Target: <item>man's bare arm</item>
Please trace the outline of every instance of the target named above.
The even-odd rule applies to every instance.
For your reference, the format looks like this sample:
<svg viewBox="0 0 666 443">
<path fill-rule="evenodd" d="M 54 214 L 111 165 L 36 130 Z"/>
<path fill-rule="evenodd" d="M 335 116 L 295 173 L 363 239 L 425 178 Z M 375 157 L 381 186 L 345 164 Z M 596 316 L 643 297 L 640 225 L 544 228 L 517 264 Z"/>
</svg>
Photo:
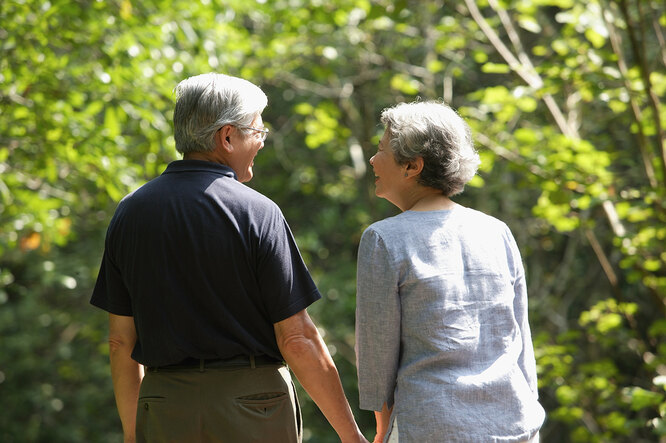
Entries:
<svg viewBox="0 0 666 443">
<path fill-rule="evenodd" d="M 125 443 L 135 442 L 136 413 L 140 386 L 143 376 L 143 367 L 130 357 L 137 338 L 133 317 L 121 316 L 110 314 L 109 319 L 109 337 L 111 370 L 116 402 L 123 429 Z"/>
<path fill-rule="evenodd" d="M 342 387 L 337 369 L 316 327 L 305 310 L 304 310 L 274 325 L 278 345 L 283 357 L 303 387 L 318 406 L 337 433 L 343 443 L 352 442 L 366 442 L 356 423 Z"/>
</svg>

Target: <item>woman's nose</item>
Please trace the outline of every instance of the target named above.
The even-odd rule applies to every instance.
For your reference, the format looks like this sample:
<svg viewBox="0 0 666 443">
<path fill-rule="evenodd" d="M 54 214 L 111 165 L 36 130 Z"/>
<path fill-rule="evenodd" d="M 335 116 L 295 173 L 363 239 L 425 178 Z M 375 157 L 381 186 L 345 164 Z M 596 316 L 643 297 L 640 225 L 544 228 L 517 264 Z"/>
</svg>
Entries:
<svg viewBox="0 0 666 443">
<path fill-rule="evenodd" d="M 372 165 L 373 165 L 374 159 L 374 155 L 369 159 L 369 163 Z"/>
</svg>

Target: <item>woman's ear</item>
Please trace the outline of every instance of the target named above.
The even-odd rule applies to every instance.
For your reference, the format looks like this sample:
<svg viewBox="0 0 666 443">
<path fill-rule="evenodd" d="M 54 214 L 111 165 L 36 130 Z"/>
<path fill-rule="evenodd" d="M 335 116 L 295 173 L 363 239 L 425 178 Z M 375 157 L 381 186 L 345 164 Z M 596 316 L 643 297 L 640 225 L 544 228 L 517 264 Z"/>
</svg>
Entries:
<svg viewBox="0 0 666 443">
<path fill-rule="evenodd" d="M 422 171 L 424 166 L 424 161 L 422 157 L 416 157 L 416 158 L 412 160 L 407 163 L 407 168 L 406 173 L 410 176 L 415 176 L 419 175 Z"/>
</svg>

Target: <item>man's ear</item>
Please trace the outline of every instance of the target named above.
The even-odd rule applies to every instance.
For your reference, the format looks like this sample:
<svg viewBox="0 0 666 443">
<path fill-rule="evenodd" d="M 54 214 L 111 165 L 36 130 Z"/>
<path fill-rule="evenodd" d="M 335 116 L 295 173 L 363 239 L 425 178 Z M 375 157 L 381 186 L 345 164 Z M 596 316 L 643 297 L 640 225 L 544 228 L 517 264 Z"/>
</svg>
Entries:
<svg viewBox="0 0 666 443">
<path fill-rule="evenodd" d="M 215 140 L 216 146 L 222 147 L 223 150 L 227 152 L 233 152 L 233 147 L 231 144 L 230 139 L 231 133 L 236 129 L 230 125 L 225 125 L 216 132 L 215 136 Z"/>
<path fill-rule="evenodd" d="M 416 157 L 415 159 L 408 162 L 407 167 L 407 172 L 409 176 L 415 176 L 419 175 L 422 171 L 424 166 L 424 161 L 422 157 Z"/>
</svg>

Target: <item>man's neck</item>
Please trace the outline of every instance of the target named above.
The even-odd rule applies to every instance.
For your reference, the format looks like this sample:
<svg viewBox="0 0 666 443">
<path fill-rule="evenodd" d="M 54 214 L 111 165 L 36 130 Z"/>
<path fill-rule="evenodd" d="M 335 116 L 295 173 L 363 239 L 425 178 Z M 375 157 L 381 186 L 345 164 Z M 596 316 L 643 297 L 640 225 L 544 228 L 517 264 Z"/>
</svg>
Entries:
<svg viewBox="0 0 666 443">
<path fill-rule="evenodd" d="M 183 159 L 186 160 L 199 160 L 211 162 L 226 165 L 226 164 L 217 151 L 216 149 L 215 151 L 205 152 L 189 152 L 184 154 Z"/>
</svg>

